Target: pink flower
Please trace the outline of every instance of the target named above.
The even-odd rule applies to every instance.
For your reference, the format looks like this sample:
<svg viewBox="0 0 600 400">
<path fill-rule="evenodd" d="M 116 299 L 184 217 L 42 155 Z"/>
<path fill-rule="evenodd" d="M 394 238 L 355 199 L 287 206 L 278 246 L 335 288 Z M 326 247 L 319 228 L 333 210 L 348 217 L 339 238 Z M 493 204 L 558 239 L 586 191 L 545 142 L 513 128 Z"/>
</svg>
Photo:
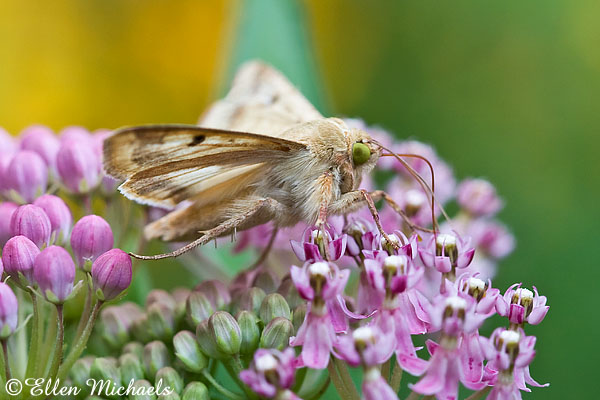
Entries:
<svg viewBox="0 0 600 400">
<path fill-rule="evenodd" d="M 292 249 L 296 256 L 302 261 L 307 261 L 311 262 L 324 261 L 326 255 L 325 246 L 327 246 L 327 253 L 330 257 L 329 261 L 336 261 L 343 255 L 346 249 L 347 237 L 345 234 L 341 235 L 337 235 L 333 229 L 325 230 L 326 238 L 323 238 L 323 231 L 316 229 L 307 229 L 304 234 L 302 242 L 292 240 L 290 241 Z"/>
<path fill-rule="evenodd" d="M 5 272 L 13 279 L 23 285 L 33 285 L 33 269 L 35 259 L 40 252 L 39 248 L 27 237 L 20 235 L 14 236 L 8 240 L 2 251 L 2 260 Z"/>
<path fill-rule="evenodd" d="M 460 206 L 470 214 L 474 216 L 494 216 L 502 207 L 502 202 L 498 196 L 495 187 L 489 182 L 483 179 L 464 179 L 458 187 L 457 200 Z"/>
<path fill-rule="evenodd" d="M 99 256 L 113 247 L 114 239 L 111 227 L 102 217 L 95 215 L 87 215 L 80 219 L 75 225 L 71 235 L 70 242 L 78 267 L 85 271 L 89 271 L 92 263 Z"/>
<path fill-rule="evenodd" d="M 419 254 L 424 265 L 428 267 L 435 267 L 439 272 L 446 273 L 454 272 L 456 268 L 466 268 L 472 261 L 475 251 L 473 248 L 469 248 L 469 241 L 463 239 L 459 236 L 454 234 L 444 234 L 441 233 L 431 236 L 425 248 L 419 248 Z"/>
<path fill-rule="evenodd" d="M 5 339 L 7 338 L 16 330 L 18 321 L 18 304 L 16 296 L 10 287 L 5 282 L 0 282 L 0 338 Z"/>
<path fill-rule="evenodd" d="M 73 193 L 87 193 L 98 185 L 101 175 L 102 168 L 101 159 L 93 147 L 93 143 L 90 137 L 86 140 L 82 139 L 64 140 L 61 137 L 61 145 L 57 155 L 57 169 L 61 179 L 65 186 Z"/>
<path fill-rule="evenodd" d="M 11 231 L 14 236 L 21 235 L 28 237 L 32 241 L 39 247 L 42 248 L 50 243 L 51 231 L 51 222 L 44 210 L 40 207 L 30 204 L 29 204 L 18 207 L 11 216 Z"/>
<path fill-rule="evenodd" d="M 470 222 L 466 228 L 466 232 L 472 239 L 472 241 L 476 248 L 487 256 L 497 260 L 504 258 L 510 254 L 514 249 L 515 245 L 515 241 L 514 237 L 505 226 L 496 221 L 481 219 L 477 219 Z"/>
<path fill-rule="evenodd" d="M 496 309 L 498 314 L 509 318 L 510 323 L 521 326 L 525 323 L 536 325 L 542 322 L 550 307 L 546 306 L 547 298 L 538 294 L 537 288 L 533 286 L 534 292 L 520 286 L 522 284 L 515 284 L 508 288 L 503 297 L 499 297 L 496 303 Z"/>
<path fill-rule="evenodd" d="M 28 150 L 37 153 L 44 161 L 50 170 L 54 172 L 56 171 L 56 158 L 60 145 L 58 137 L 53 132 L 50 128 L 42 125 L 32 125 L 23 130 L 20 135 L 20 146 L 22 150 Z"/>
<path fill-rule="evenodd" d="M 355 257 L 357 256 L 362 257 L 362 251 L 365 250 L 371 251 L 379 249 L 379 233 L 376 227 L 370 221 L 358 218 L 345 225 L 344 231 L 347 235 L 347 242 L 346 251 L 348 255 Z"/>
<path fill-rule="evenodd" d="M 300 399 L 290 389 L 294 382 L 295 368 L 294 364 L 295 354 L 292 348 L 287 348 L 281 352 L 275 349 L 260 349 L 255 352 L 253 360 L 248 369 L 244 370 L 240 373 L 240 379 L 252 389 L 256 393 L 267 398 L 296 399 Z"/>
<path fill-rule="evenodd" d="M 132 278 L 132 264 L 131 257 L 126 253 L 119 249 L 112 249 L 103 254 L 94 261 L 92 267 L 91 272 L 94 288 L 99 299 L 103 301 L 108 301 L 117 297 L 130 286 Z"/>
<path fill-rule="evenodd" d="M 486 375 L 487 383 L 493 387 L 487 399 L 504 400 L 521 399 L 520 391 L 531 392 L 526 384 L 537 387 L 546 387 L 550 384 L 540 384 L 531 377 L 529 370 L 529 365 L 533 360 L 535 353 L 534 349 L 536 338 L 532 336 L 526 336 L 521 328 L 517 331 L 498 328 L 492 334 L 490 338 L 479 338 L 486 357 L 489 361 L 486 366 Z"/>
<path fill-rule="evenodd" d="M 62 199 L 53 195 L 47 194 L 37 198 L 33 204 L 43 209 L 50 221 L 51 227 L 51 236 L 50 241 L 51 243 L 64 244 L 67 242 L 73 221 L 70 209 Z"/>
<path fill-rule="evenodd" d="M 11 160 L 7 167 L 5 167 L 3 174 L 3 179 L 6 180 L 6 189 L 9 189 L 10 195 L 15 201 L 20 203 L 31 202 L 46 191 L 48 180 L 48 168 L 45 162 L 37 153 L 26 150 L 21 150 Z"/>
<path fill-rule="evenodd" d="M 35 259 L 33 276 L 41 292 L 48 301 L 57 304 L 61 304 L 65 302 L 72 293 L 76 270 L 75 265 L 69 253 L 61 247 L 57 246 L 50 246 L 42 251 Z"/>
<path fill-rule="evenodd" d="M 4 246 L 8 239 L 13 236 L 12 231 L 10 225 L 12 215 L 19 205 L 11 202 L 2 202 L 0 205 L 0 247 Z"/>
</svg>

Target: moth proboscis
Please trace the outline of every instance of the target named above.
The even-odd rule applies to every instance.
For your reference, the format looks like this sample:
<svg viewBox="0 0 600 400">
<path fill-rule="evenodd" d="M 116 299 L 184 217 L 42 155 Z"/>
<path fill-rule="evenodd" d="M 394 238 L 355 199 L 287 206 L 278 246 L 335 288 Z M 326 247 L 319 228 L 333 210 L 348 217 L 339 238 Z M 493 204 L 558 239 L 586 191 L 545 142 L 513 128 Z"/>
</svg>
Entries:
<svg viewBox="0 0 600 400">
<path fill-rule="evenodd" d="M 291 226 L 303 221 L 323 229 L 329 215 L 349 213 L 367 205 L 382 236 L 389 238 L 381 226 L 374 201 L 384 199 L 415 229 L 424 229 L 412 225 L 399 206 L 383 191 L 368 192 L 359 188 L 362 177 L 373 169 L 381 155 L 395 156 L 431 195 L 433 226 L 436 232 L 433 189 L 403 159 L 373 139 L 364 130 L 348 127 L 342 119 L 323 117 L 281 73 L 261 62 L 251 61 L 241 67 L 227 96 L 210 107 L 201 118 L 199 125 L 152 125 L 120 129 L 104 141 L 104 168 L 109 175 L 124 181 L 118 189 L 127 197 L 143 204 L 172 209 L 167 215 L 147 225 L 144 232 L 147 239 L 159 238 L 166 241 L 193 240 L 189 244 L 173 252 L 151 256 L 131 254 L 138 259 L 157 259 L 178 256 L 213 239 L 272 221 L 276 227 Z"/>
</svg>

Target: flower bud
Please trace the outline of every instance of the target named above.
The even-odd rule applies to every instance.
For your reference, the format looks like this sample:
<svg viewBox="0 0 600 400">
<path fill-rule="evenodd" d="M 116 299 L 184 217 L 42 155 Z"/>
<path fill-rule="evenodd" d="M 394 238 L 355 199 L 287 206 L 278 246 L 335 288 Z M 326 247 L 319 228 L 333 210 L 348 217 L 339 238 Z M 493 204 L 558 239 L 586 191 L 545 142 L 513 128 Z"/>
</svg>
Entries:
<svg viewBox="0 0 600 400">
<path fill-rule="evenodd" d="M 209 400 L 210 398 L 208 390 L 206 386 L 201 382 L 192 382 L 187 385 L 184 390 L 182 395 L 181 400 Z"/>
<path fill-rule="evenodd" d="M 142 356 L 145 372 L 147 377 L 154 377 L 159 370 L 164 367 L 170 365 L 170 359 L 169 352 L 166 346 L 163 342 L 158 341 L 154 341 L 149 343 L 144 347 L 143 356 Z"/>
<path fill-rule="evenodd" d="M 6 339 L 15 331 L 18 321 L 18 304 L 17 299 L 13 291 L 6 283 L 0 282 L 0 339 Z"/>
<path fill-rule="evenodd" d="M 207 355 L 208 357 L 217 359 L 221 359 L 228 356 L 218 351 L 216 347 L 216 343 L 211 334 L 207 319 L 198 324 L 196 330 L 196 335 L 198 339 L 198 342 L 203 353 Z"/>
<path fill-rule="evenodd" d="M 144 373 L 140 359 L 131 353 L 124 353 L 119 358 L 119 369 L 121 377 L 122 383 L 126 385 L 133 379 L 134 381 L 139 380 L 144 378 Z"/>
<path fill-rule="evenodd" d="M 263 301 L 266 295 L 262 289 L 255 287 L 250 287 L 252 288 L 242 289 L 236 294 L 236 298 L 234 302 L 233 311 L 236 312 L 243 310 L 248 310 L 257 314 Z"/>
<path fill-rule="evenodd" d="M 135 355 L 138 359 L 141 359 L 143 354 L 143 350 L 144 346 L 141 343 L 137 342 L 131 342 L 129 343 L 123 347 L 122 354 L 131 354 Z"/>
<path fill-rule="evenodd" d="M 272 293 L 276 291 L 281 282 L 277 275 L 273 271 L 269 270 L 264 270 L 257 274 L 253 282 L 252 286 L 254 286 L 263 289 L 267 293 Z"/>
<path fill-rule="evenodd" d="M 196 326 L 203 321 L 209 318 L 214 312 L 213 307 L 208 299 L 205 294 L 201 292 L 194 291 L 190 293 L 186 302 L 186 311 L 188 322 L 191 326 Z"/>
<path fill-rule="evenodd" d="M 155 338 L 149 328 L 149 325 L 147 315 L 144 313 L 135 319 L 131 327 L 131 336 L 137 340 L 146 343 L 156 339 Z"/>
<path fill-rule="evenodd" d="M 67 242 L 73 221 L 71 213 L 69 208 L 62 199 L 54 195 L 46 194 L 36 199 L 33 204 L 43 209 L 50 221 L 51 229 L 51 235 L 50 242 L 63 245 Z"/>
<path fill-rule="evenodd" d="M 114 299 L 130 286 L 132 278 L 132 262 L 130 256 L 120 249 L 112 249 L 103 254 L 94 261 L 91 272 L 95 290 L 100 300 L 106 301 Z"/>
<path fill-rule="evenodd" d="M 175 326 L 174 319 L 173 309 L 166 305 L 160 302 L 156 302 L 147 309 L 147 315 L 148 327 L 153 338 L 165 341 L 169 341 L 173 336 Z"/>
<path fill-rule="evenodd" d="M 8 240 L 2 251 L 2 259 L 5 272 L 13 279 L 20 284 L 25 286 L 29 285 L 33 285 L 33 272 L 35 259 L 40 252 L 39 248 L 27 237 L 21 235 L 15 236 Z"/>
<path fill-rule="evenodd" d="M 17 144 L 13 136 L 8 133 L 5 129 L 0 127 L 0 155 L 4 157 L 9 154 L 15 153 L 18 149 Z"/>
<path fill-rule="evenodd" d="M 6 181 L 5 184 L 7 189 L 9 189 L 10 197 L 19 203 L 29 203 L 46 191 L 48 178 L 48 169 L 43 159 L 36 153 L 29 151 L 19 151 L 12 159 L 4 171 L 3 176 Z"/>
<path fill-rule="evenodd" d="M 183 389 L 183 378 L 178 374 L 176 370 L 171 367 L 164 367 L 157 372 L 154 382 L 157 387 L 162 379 L 162 385 L 160 386 L 166 387 L 168 386 L 175 393 L 180 393 Z"/>
<path fill-rule="evenodd" d="M 97 358 L 91 363 L 90 374 L 90 378 L 91 378 L 97 381 L 103 380 L 104 381 L 112 381 L 113 385 L 117 387 L 121 386 L 121 375 L 119 369 L 118 369 L 116 360 L 108 358 Z"/>
<path fill-rule="evenodd" d="M 70 255 L 64 248 L 57 246 L 50 246 L 42 251 L 35 259 L 34 264 L 34 279 L 38 286 L 41 292 L 47 300 L 55 304 L 63 304 L 69 297 L 72 293 L 76 270 L 74 263 Z"/>
<path fill-rule="evenodd" d="M 132 392 L 129 396 L 129 400 L 156 400 L 157 398 L 156 392 L 155 388 L 151 384 L 151 383 L 146 380 L 138 380 L 134 382 Z"/>
<path fill-rule="evenodd" d="M 281 295 L 277 293 L 273 293 L 265 297 L 263 301 L 259 310 L 259 316 L 262 321 L 267 324 L 273 319 L 277 317 L 282 317 L 288 319 L 291 317 L 290 313 L 290 309 L 285 299 Z"/>
<path fill-rule="evenodd" d="M 290 308 L 292 309 L 304 303 L 304 300 L 300 296 L 295 286 L 293 281 L 288 274 L 282 281 L 278 289 L 277 288 L 277 293 L 281 294 L 286 300 Z"/>
<path fill-rule="evenodd" d="M 208 325 L 210 333 L 215 343 L 217 350 L 228 355 L 233 355 L 239 352 L 241 344 L 241 330 L 236 320 L 229 313 L 222 311 L 218 311 L 211 316 L 208 320 Z"/>
<path fill-rule="evenodd" d="M 260 340 L 260 347 L 265 348 L 272 348 L 282 350 L 289 345 L 289 338 L 294 334 L 294 328 L 290 320 L 282 317 L 276 317 L 264 328 Z"/>
<path fill-rule="evenodd" d="M 113 246 L 114 240 L 112 231 L 110 225 L 101 217 L 94 215 L 89 215 L 80 219 L 73 228 L 70 241 L 76 261 L 78 266 L 85 271 L 90 271 L 91 265 L 100 255 L 110 250 Z"/>
<path fill-rule="evenodd" d="M 24 129 L 20 134 L 20 146 L 22 150 L 28 150 L 36 153 L 43 159 L 45 163 L 52 171 L 56 171 L 56 158 L 60 145 L 59 139 L 50 128 L 40 125 L 33 125 Z"/>
<path fill-rule="evenodd" d="M 184 288 L 176 288 L 172 293 L 172 297 L 175 302 L 175 318 L 176 324 L 180 323 L 186 315 L 186 303 L 187 299 L 191 293 L 190 289 Z"/>
<path fill-rule="evenodd" d="M 307 310 L 307 305 L 308 304 L 304 303 L 296 307 L 293 311 L 292 321 L 294 328 L 294 332 L 298 332 L 298 331 L 300 327 L 303 323 L 305 319 Z"/>
<path fill-rule="evenodd" d="M 49 244 L 51 233 L 51 224 L 48 217 L 42 208 L 31 204 L 27 204 L 19 207 L 15 210 L 11 217 L 11 231 L 13 236 L 22 235 L 27 237 L 40 248 L 41 248 Z"/>
<path fill-rule="evenodd" d="M 457 201 L 460 206 L 470 214 L 476 216 L 492 216 L 498 212 L 502 207 L 502 202 L 497 195 L 496 190 L 490 182 L 482 179 L 466 179 L 458 186 Z"/>
<path fill-rule="evenodd" d="M 254 353 L 258 346 L 260 338 L 259 320 L 254 313 L 245 310 L 241 311 L 237 317 L 237 321 L 241 331 L 241 343 L 240 350 L 241 354 L 248 356 Z"/>
<path fill-rule="evenodd" d="M 61 145 L 68 142 L 75 142 L 73 141 L 81 142 L 85 145 L 93 146 L 93 141 L 92 136 L 88 130 L 81 126 L 67 126 L 62 129 L 59 133 L 59 140 Z"/>
<path fill-rule="evenodd" d="M 100 330 L 102 338 L 111 348 L 120 349 L 124 344 L 128 342 L 130 336 L 129 332 L 135 320 L 142 315 L 141 309 L 134 303 L 125 303 L 121 305 L 107 307 L 101 312 L 100 325 Z"/>
<path fill-rule="evenodd" d="M 101 166 L 101 160 L 95 152 L 90 143 L 79 140 L 69 140 L 62 143 L 57 154 L 57 167 L 58 173 L 63 183 L 71 192 L 78 193 L 86 193 L 98 185 L 100 180 Z"/>
<path fill-rule="evenodd" d="M 212 305 L 215 310 L 221 310 L 230 303 L 231 299 L 229 292 L 223 282 L 216 280 L 209 280 L 203 282 L 194 288 L 194 291 L 200 292 L 204 294 L 208 299 Z"/>
<path fill-rule="evenodd" d="M 86 388 L 86 381 L 90 378 L 90 374 L 91 366 L 96 357 L 92 356 L 87 356 L 76 361 L 73 366 L 69 372 L 69 375 L 73 383 L 78 387 Z"/>
<path fill-rule="evenodd" d="M 4 246 L 9 239 L 13 236 L 10 224 L 13 213 L 18 208 L 17 204 L 10 202 L 4 202 L 0 204 L 0 248 Z"/>
<path fill-rule="evenodd" d="M 179 394 L 178 393 L 169 391 L 167 395 L 167 392 L 164 390 L 167 388 L 162 388 L 163 393 L 157 398 L 160 400 L 181 400 L 181 398 Z"/>
<path fill-rule="evenodd" d="M 196 336 L 192 332 L 183 330 L 177 333 L 173 339 L 173 343 L 176 357 L 182 362 L 187 370 L 195 373 L 199 373 L 208 365 L 208 360 L 202 352 Z"/>
<path fill-rule="evenodd" d="M 165 306 L 169 308 L 174 309 L 176 304 L 173 298 L 167 291 L 160 289 L 153 289 L 147 294 L 145 305 L 147 309 L 152 305 L 156 303 L 161 303 Z"/>
</svg>

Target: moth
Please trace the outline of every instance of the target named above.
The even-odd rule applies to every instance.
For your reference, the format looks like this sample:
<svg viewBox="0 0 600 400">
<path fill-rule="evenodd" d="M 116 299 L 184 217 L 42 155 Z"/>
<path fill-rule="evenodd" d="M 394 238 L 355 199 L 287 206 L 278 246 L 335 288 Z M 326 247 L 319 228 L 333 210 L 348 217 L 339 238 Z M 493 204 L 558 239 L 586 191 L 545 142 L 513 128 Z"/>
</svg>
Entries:
<svg viewBox="0 0 600 400">
<path fill-rule="evenodd" d="M 384 198 L 401 214 L 400 207 L 382 191 L 368 192 L 359 189 L 362 177 L 373 169 L 385 149 L 364 131 L 348 127 L 342 119 L 323 117 L 312 105 L 282 74 L 262 62 L 250 61 L 240 68 L 226 97 L 212 105 L 201 118 L 198 125 L 152 125 L 120 129 L 104 141 L 104 169 L 110 176 L 124 181 L 119 187 L 120 192 L 128 198 L 140 203 L 173 210 L 168 214 L 146 226 L 144 232 L 146 238 L 168 241 L 193 241 L 174 252 L 151 256 L 131 255 L 143 259 L 156 259 L 176 256 L 214 239 L 272 221 L 276 227 L 291 226 L 303 221 L 323 229 L 329 215 L 347 214 L 368 205 L 381 233 L 389 239 L 381 227 L 374 201 Z"/>
</svg>

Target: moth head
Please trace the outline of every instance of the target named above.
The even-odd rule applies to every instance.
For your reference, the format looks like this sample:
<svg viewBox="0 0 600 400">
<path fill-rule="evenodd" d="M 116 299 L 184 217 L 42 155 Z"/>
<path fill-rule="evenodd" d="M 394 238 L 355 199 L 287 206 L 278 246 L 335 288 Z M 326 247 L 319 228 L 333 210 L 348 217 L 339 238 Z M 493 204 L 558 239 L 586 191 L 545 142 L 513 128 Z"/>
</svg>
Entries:
<svg viewBox="0 0 600 400">
<path fill-rule="evenodd" d="M 363 172 L 368 172 L 374 167 L 381 154 L 381 148 L 375 144 L 367 133 L 358 129 L 350 131 L 350 141 L 349 156 L 354 168 Z"/>
</svg>

